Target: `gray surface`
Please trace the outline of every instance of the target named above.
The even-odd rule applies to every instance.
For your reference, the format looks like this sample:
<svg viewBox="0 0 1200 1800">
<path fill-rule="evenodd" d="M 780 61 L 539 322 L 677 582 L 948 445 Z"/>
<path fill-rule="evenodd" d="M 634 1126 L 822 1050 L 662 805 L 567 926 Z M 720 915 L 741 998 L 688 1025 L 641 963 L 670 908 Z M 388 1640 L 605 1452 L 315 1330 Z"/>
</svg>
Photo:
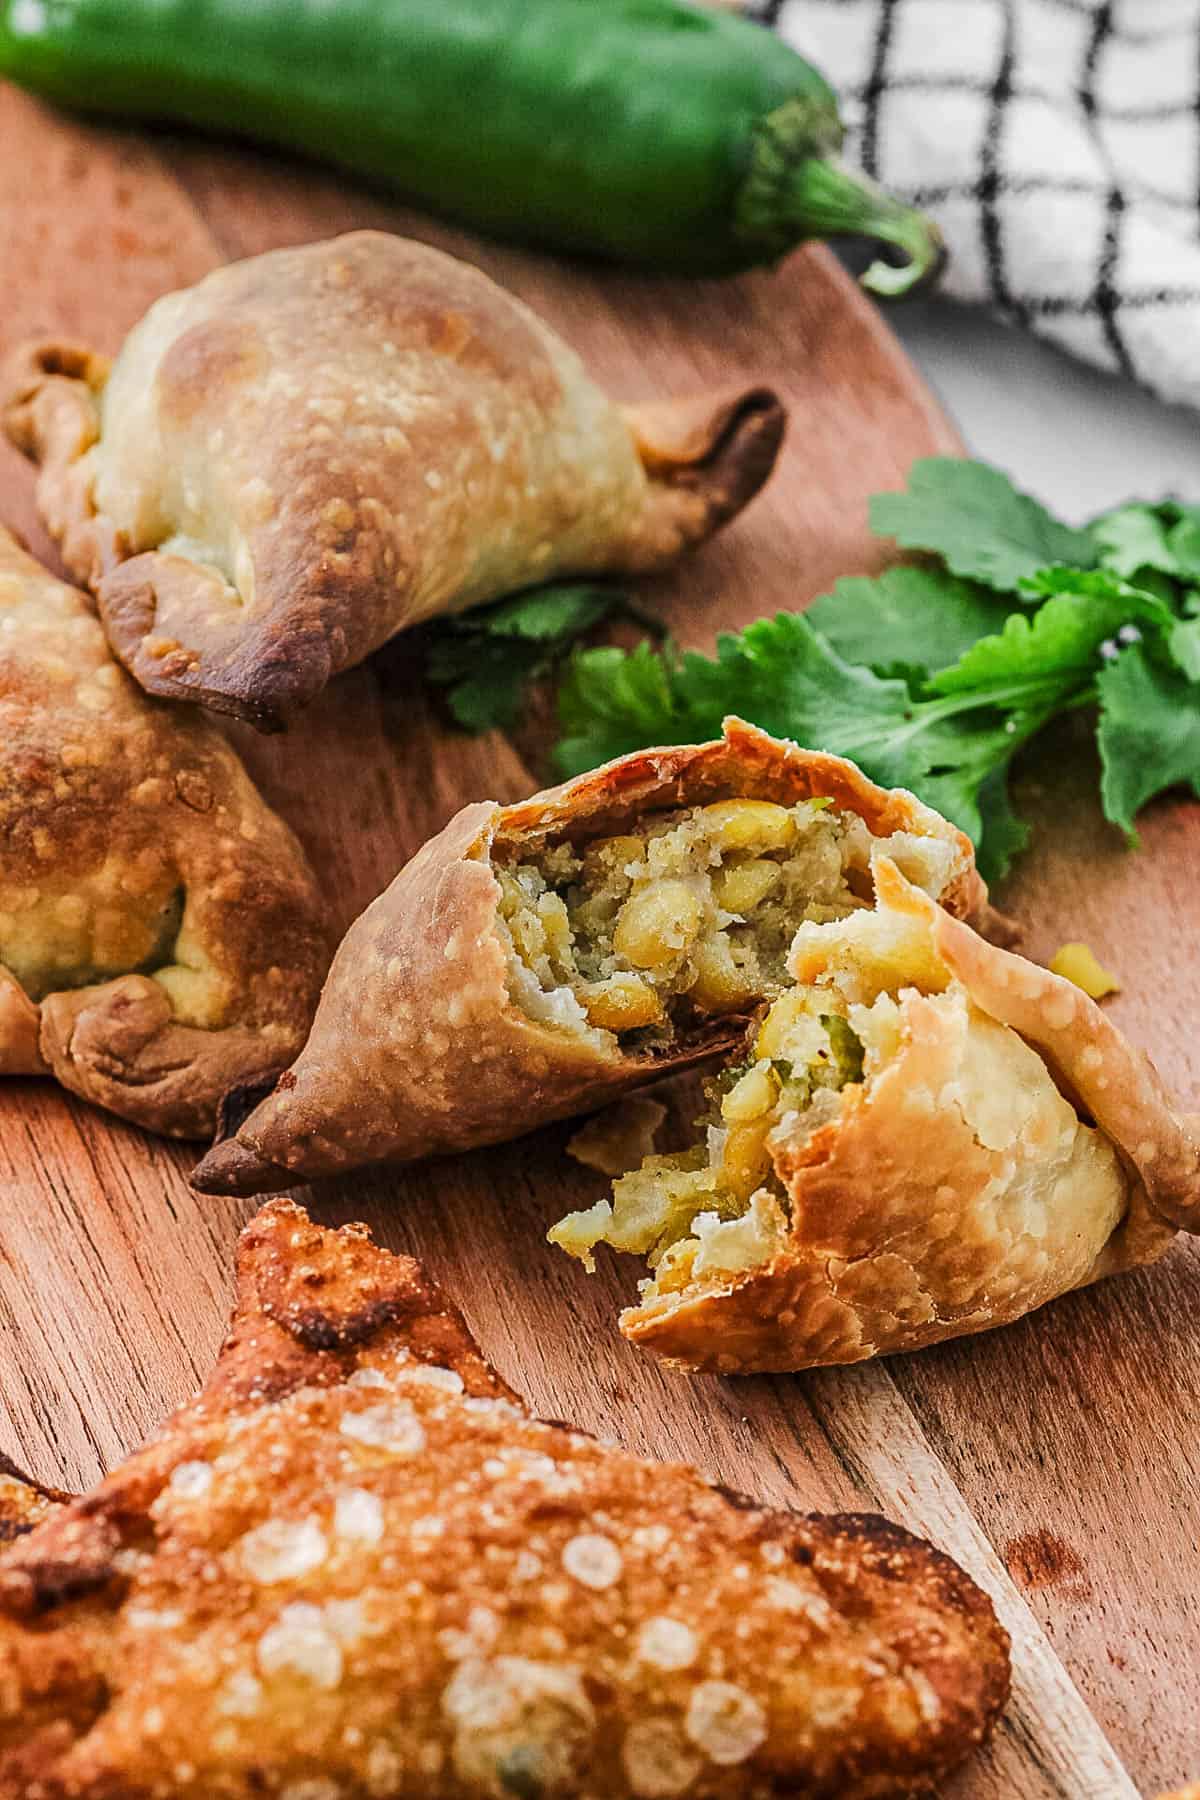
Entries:
<svg viewBox="0 0 1200 1800">
<path fill-rule="evenodd" d="M 1165 405 L 1127 382 L 1101 375 L 970 308 L 939 300 L 909 303 L 889 308 L 887 317 L 958 426 L 973 453 L 1004 468 L 1024 487 L 1073 523 L 1124 498 L 1159 499 L 1169 494 L 1200 503 L 1200 413 Z"/>
</svg>

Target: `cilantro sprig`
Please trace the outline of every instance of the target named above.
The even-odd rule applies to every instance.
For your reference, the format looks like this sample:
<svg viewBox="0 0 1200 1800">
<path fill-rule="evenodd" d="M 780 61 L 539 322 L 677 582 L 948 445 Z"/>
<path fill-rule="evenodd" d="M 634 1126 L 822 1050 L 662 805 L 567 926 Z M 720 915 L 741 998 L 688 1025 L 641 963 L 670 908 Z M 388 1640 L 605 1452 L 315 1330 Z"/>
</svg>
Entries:
<svg viewBox="0 0 1200 1800">
<path fill-rule="evenodd" d="M 1081 529 L 1064 524 L 988 464 L 933 457 L 914 464 L 907 492 L 875 496 L 870 515 L 874 531 L 926 556 L 920 564 L 842 580 L 803 613 L 785 612 L 720 637 L 713 658 L 664 644 L 579 649 L 578 639 L 618 611 L 655 630 L 615 589 L 575 584 L 539 588 L 437 625 L 427 664 L 457 721 L 472 731 L 515 723 L 528 682 L 560 672 L 557 767 L 571 775 L 643 746 L 711 739 L 731 711 L 807 746 L 848 756 L 880 783 L 908 787 L 960 824 L 976 842 L 983 873 L 996 880 L 1028 842 L 1029 828 L 1013 810 L 1007 784 L 1013 757 L 1056 716 L 1087 707 L 1095 720 L 1104 814 L 1134 842 L 1136 814 L 1147 801 L 1171 786 L 1187 785 L 1200 797 L 1200 507 L 1134 502 L 1106 512 Z"/>
<path fill-rule="evenodd" d="M 445 691 L 446 706 L 457 723 L 472 732 L 509 728 L 518 721 L 528 685 L 550 674 L 579 639 L 612 615 L 623 614 L 661 637 L 659 624 L 636 609 L 619 589 L 581 584 L 560 584 L 523 592 L 458 616 L 439 620 L 430 630 L 426 659 L 426 676 Z"/>
<path fill-rule="evenodd" d="M 1033 498 L 1018 491 L 1004 473 L 983 463 L 937 456 L 917 461 L 911 470 L 907 492 L 876 495 L 870 505 L 870 524 L 878 536 L 894 538 L 903 547 L 935 552 L 953 574 L 975 579 L 1002 593 L 1011 593 L 1024 580 L 1052 563 L 1091 568 L 1098 559 L 1093 534 L 1063 525 Z"/>
<path fill-rule="evenodd" d="M 731 711 L 808 746 L 849 756 L 878 782 L 909 787 L 960 824 L 975 840 L 984 874 L 996 880 L 1028 841 L 1028 827 L 1012 810 L 1007 778 L 1015 754 L 1057 716 L 1079 708 L 1092 708 L 1101 763 L 1103 812 L 1132 842 L 1139 807 L 1168 787 L 1187 784 L 1200 797 L 1200 510 L 1173 502 L 1120 506 L 1079 529 L 1063 524 L 987 464 L 934 457 L 914 465 L 907 493 L 876 496 L 870 512 L 874 529 L 928 555 L 922 565 L 841 581 L 803 614 L 785 612 L 719 638 L 715 657 L 642 643 L 629 652 L 609 647 L 575 651 L 560 686 L 558 768 L 569 775 L 644 745 L 709 739 Z"/>
</svg>

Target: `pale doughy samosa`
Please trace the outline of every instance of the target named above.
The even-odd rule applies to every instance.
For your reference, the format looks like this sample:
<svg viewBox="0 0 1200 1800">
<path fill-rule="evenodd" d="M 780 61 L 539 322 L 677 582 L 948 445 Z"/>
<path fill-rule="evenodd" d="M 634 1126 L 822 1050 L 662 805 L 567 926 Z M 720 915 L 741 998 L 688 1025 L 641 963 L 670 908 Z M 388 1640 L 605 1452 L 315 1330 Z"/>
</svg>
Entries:
<svg viewBox="0 0 1200 1800">
<path fill-rule="evenodd" d="M 589 1263 L 599 1242 L 648 1257 L 653 1276 L 620 1324 L 630 1340 L 688 1368 L 736 1372 L 791 1370 L 908 1350 L 1010 1322 L 1071 1289 L 1156 1259 L 1180 1227 L 1200 1231 L 1200 1135 L 1175 1113 L 1155 1072 L 1086 995 L 1061 978 L 989 943 L 913 887 L 888 858 L 879 858 L 875 909 L 800 927 L 788 959 L 791 985 L 775 1000 L 730 1069 L 710 1086 L 710 1116 L 692 1150 L 650 1157 L 616 1184 L 612 1199 L 560 1222 L 550 1237 Z"/>
<path fill-rule="evenodd" d="M 405 1160 L 510 1138 L 735 1047 L 756 1007 L 786 983 L 785 953 L 802 920 L 838 918 L 870 904 L 874 859 L 887 852 L 951 909 L 970 914 L 985 898 L 967 838 L 908 793 L 882 791 L 842 759 L 800 750 L 736 720 L 717 743 L 638 752 L 517 805 L 475 804 L 459 813 L 352 926 L 334 961 L 310 1039 L 298 1061 L 230 1139 L 213 1149 L 193 1178 L 202 1191 L 251 1193 L 381 1160 Z"/>
<path fill-rule="evenodd" d="M 130 334 L 114 364 L 73 343 L 27 345 L 11 362 L 0 397 L 9 436 L 41 465 L 39 505 L 73 575 L 94 589 L 115 652 L 148 691 L 233 713 L 264 730 L 278 729 L 334 676 L 407 627 L 566 573 L 635 573 L 663 568 L 737 512 L 769 475 L 783 431 L 783 408 L 762 388 L 629 408 L 617 406 L 591 381 L 579 359 L 532 311 L 473 267 L 416 242 L 369 231 L 234 263 L 157 302 Z"/>
<path fill-rule="evenodd" d="M 288 1202 L 273 1202 L 242 1236 L 239 1312 L 205 1391 L 91 1494 L 66 1506 L 0 1554 L 0 1800 L 106 1800 L 170 1795 L 171 1800 L 423 1800 L 670 1800 L 874 1799 L 927 1793 L 987 1735 L 1008 1694 L 1008 1643 L 987 1598 L 949 1558 L 879 1518 L 770 1512 L 680 1466 L 651 1464 L 568 1429 L 535 1421 L 481 1358 L 460 1320 L 416 1263 L 373 1247 L 362 1226 L 323 1232 Z"/>
<path fill-rule="evenodd" d="M 52 576 L 0 529 L 0 1076 L 50 1074 L 83 1097 L 157 1132 L 199 1138 L 211 1134 L 223 1091 L 286 1066 L 305 1039 L 331 949 L 322 904 L 301 849 L 289 829 L 265 804 L 226 740 L 198 714 L 148 699 L 114 661 L 87 596 Z"/>
</svg>

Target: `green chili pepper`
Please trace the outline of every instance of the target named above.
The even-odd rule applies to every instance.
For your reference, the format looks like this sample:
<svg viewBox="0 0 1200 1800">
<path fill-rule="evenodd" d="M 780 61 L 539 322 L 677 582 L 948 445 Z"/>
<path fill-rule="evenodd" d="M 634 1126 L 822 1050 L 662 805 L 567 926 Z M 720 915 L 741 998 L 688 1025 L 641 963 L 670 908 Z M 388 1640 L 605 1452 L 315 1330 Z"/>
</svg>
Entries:
<svg viewBox="0 0 1200 1800">
<path fill-rule="evenodd" d="M 877 293 L 901 294 L 937 272 L 941 243 L 933 223 L 833 161 L 843 137 L 834 94 L 819 74 L 772 33 L 729 13 L 701 10 L 682 0 L 0 0 L 0 72 L 71 108 L 234 132 L 332 161 L 493 234 L 548 247 L 602 255 L 668 273 L 725 274 L 774 260 L 806 238 L 855 234 L 893 246 L 893 262 L 873 262 L 863 281 Z"/>
</svg>

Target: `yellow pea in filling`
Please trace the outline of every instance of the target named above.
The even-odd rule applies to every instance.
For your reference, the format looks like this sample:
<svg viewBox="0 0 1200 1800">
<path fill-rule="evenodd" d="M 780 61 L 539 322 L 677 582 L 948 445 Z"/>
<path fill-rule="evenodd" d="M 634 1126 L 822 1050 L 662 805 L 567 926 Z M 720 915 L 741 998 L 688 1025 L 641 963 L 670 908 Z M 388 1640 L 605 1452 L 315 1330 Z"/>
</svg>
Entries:
<svg viewBox="0 0 1200 1800">
<path fill-rule="evenodd" d="M 764 1012 L 748 1061 L 710 1082 L 702 1138 L 686 1151 L 649 1157 L 614 1184 L 612 1198 L 560 1221 L 549 1238 L 592 1268 L 597 1243 L 645 1257 L 654 1278 L 642 1290 L 650 1297 L 767 1261 L 788 1233 L 787 1198 L 772 1166 L 773 1133 L 811 1130 L 838 1111 L 841 1092 L 896 1047 L 896 989 L 916 979 L 933 992 L 943 983 L 922 936 L 874 910 L 873 856 L 883 853 L 935 898 L 949 876 L 953 847 L 944 840 L 906 832 L 876 839 L 859 817 L 819 798 L 787 806 L 743 797 L 652 816 L 633 829 L 579 846 L 563 843 L 507 860 L 502 845 L 492 855 L 501 890 L 497 923 L 509 946 L 509 993 L 532 1019 L 568 1031 L 612 1034 L 624 1051 L 665 1044 L 706 1017 Z M 788 961 L 805 950 L 818 980 Z"/>
<path fill-rule="evenodd" d="M 493 858 L 502 893 L 497 920 L 510 946 L 510 987 L 514 998 L 533 1019 L 568 1029 L 609 1032 L 625 1045 L 671 1041 L 678 1026 L 700 1017 L 746 1012 L 783 989 L 786 952 L 799 923 L 836 921 L 866 903 L 855 891 L 869 862 L 870 839 L 861 821 L 816 798 L 789 806 L 754 799 L 732 799 L 650 817 L 633 830 L 577 846 L 559 843 L 531 859 Z"/>
<path fill-rule="evenodd" d="M 642 1286 L 645 1297 L 675 1291 L 707 1276 L 718 1276 L 767 1261 L 787 1233 L 786 1199 L 772 1169 L 771 1133 L 801 1113 L 816 1119 L 835 1109 L 841 1089 L 863 1078 L 863 1044 L 845 1016 L 827 1011 L 831 996 L 796 987 L 783 993 L 769 1010 L 755 1038 L 751 1059 L 707 1083 L 708 1107 L 702 1140 L 683 1152 L 650 1157 L 614 1184 L 612 1198 L 560 1221 L 549 1233 L 550 1240 L 594 1269 L 594 1248 L 600 1243 L 644 1257 L 655 1278 Z"/>
</svg>

